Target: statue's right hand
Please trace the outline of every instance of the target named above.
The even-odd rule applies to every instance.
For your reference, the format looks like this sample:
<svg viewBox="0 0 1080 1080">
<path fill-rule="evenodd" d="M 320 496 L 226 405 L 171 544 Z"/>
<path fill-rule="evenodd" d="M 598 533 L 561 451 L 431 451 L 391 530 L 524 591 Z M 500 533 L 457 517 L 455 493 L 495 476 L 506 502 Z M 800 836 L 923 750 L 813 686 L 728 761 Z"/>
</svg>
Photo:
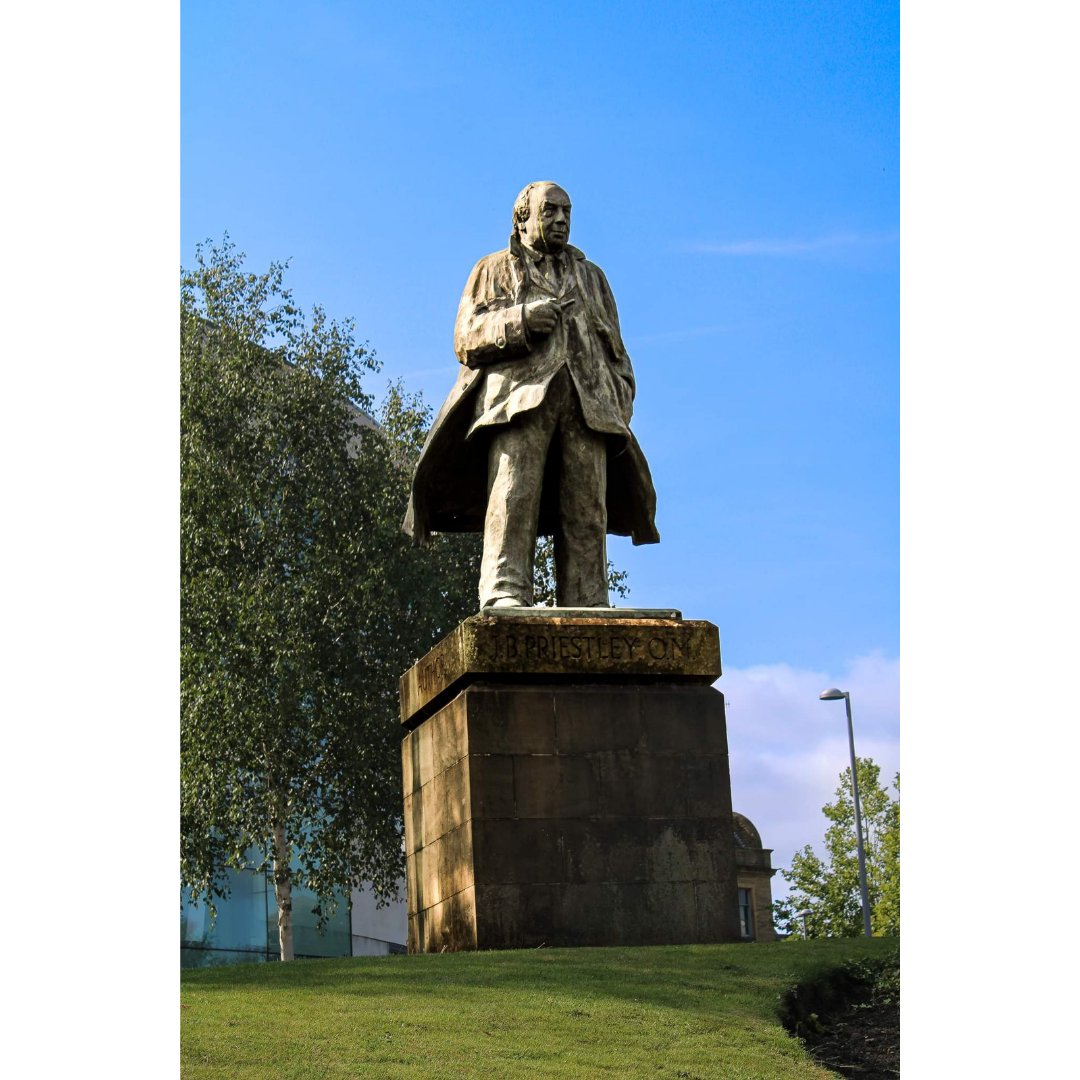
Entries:
<svg viewBox="0 0 1080 1080">
<path fill-rule="evenodd" d="M 560 310 L 557 302 L 546 299 L 526 304 L 524 310 L 525 325 L 529 332 L 540 334 L 547 334 L 554 330 L 559 318 Z"/>
</svg>

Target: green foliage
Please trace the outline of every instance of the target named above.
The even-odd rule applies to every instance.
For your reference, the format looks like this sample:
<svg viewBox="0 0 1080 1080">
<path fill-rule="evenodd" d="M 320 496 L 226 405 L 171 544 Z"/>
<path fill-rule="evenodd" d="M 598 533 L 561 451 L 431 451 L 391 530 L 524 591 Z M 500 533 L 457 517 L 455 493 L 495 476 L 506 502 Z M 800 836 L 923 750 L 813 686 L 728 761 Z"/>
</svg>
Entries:
<svg viewBox="0 0 1080 1080">
<path fill-rule="evenodd" d="M 827 1021 L 850 1009 L 867 1008 L 872 997 L 875 1002 L 891 1003 L 899 1001 L 900 956 L 898 944 L 893 943 L 889 948 L 866 955 L 859 955 L 846 959 L 839 965 L 822 969 L 792 987 L 781 997 L 779 1013 L 781 1021 L 790 1032 L 806 1040 L 811 1045 L 827 1032 Z"/>
<path fill-rule="evenodd" d="M 415 549 L 400 531 L 413 461 L 429 419 L 422 403 L 393 388 L 383 409 L 383 432 L 361 411 L 372 407 L 361 378 L 379 367 L 373 355 L 355 340 L 353 323 L 330 321 L 320 307 L 305 315 L 283 284 L 285 265 L 275 263 L 262 275 L 244 271 L 244 258 L 227 239 L 219 246 L 199 246 L 194 269 L 183 272 L 181 287 L 181 878 L 198 900 L 224 895 L 224 868 L 270 862 L 274 827 L 284 828 L 287 845 L 299 862 L 292 874 L 318 895 L 328 913 L 336 890 L 370 880 L 379 896 L 392 896 L 402 872 L 398 678 L 429 647 L 476 607 L 476 547 L 442 540 L 430 549 Z"/>
<path fill-rule="evenodd" d="M 890 935 L 899 934 L 900 928 L 900 819 L 899 800 L 900 776 L 897 772 L 893 785 L 897 793 L 897 799 L 888 807 L 879 835 L 879 845 L 880 857 L 877 861 L 875 884 L 876 894 L 872 892 L 872 926 L 878 933 Z"/>
<path fill-rule="evenodd" d="M 791 943 L 521 950 L 305 961 L 291 965 L 241 965 L 182 973 L 181 1066 L 186 1080 L 229 1078 L 428 1078 L 639 1077 L 741 1080 L 827 1080 L 829 1076 L 783 1028 L 777 1010 L 783 992 L 847 961 L 880 956 L 892 943 L 858 939 Z"/>
<path fill-rule="evenodd" d="M 395 472 L 393 491 L 387 493 L 389 513 L 393 523 L 399 571 L 407 575 L 400 583 L 409 599 L 404 614 L 410 618 L 415 614 L 434 628 L 428 633 L 420 633 L 425 645 L 401 668 L 400 674 L 463 619 L 477 611 L 479 571 L 482 546 L 480 534 L 434 534 L 428 544 L 419 549 L 401 531 L 411 487 L 411 479 L 432 419 L 431 410 L 420 394 L 407 394 L 400 380 L 387 386 L 387 394 L 379 410 L 378 421 L 385 435 Z M 398 689 L 395 675 L 393 691 L 396 703 Z M 414 637 L 417 628 L 408 627 Z"/>
<path fill-rule="evenodd" d="M 537 539 L 533 578 L 534 602 L 537 606 L 554 606 L 556 602 L 555 570 L 553 538 L 549 536 L 542 536 Z M 628 571 L 617 569 L 608 559 L 608 584 L 610 592 L 623 600 L 629 596 Z"/>
<path fill-rule="evenodd" d="M 788 897 L 774 904 L 774 921 L 779 931 L 795 937 L 831 937 L 858 936 L 863 930 L 850 766 L 841 775 L 835 802 L 825 805 L 823 812 L 830 823 L 824 836 L 826 858 L 819 857 L 809 844 L 794 855 L 790 869 L 780 871 L 792 887 Z M 872 930 L 875 935 L 899 935 L 899 774 L 894 778 L 895 800 L 879 782 L 880 768 L 870 758 L 857 758 L 857 762 Z"/>
</svg>

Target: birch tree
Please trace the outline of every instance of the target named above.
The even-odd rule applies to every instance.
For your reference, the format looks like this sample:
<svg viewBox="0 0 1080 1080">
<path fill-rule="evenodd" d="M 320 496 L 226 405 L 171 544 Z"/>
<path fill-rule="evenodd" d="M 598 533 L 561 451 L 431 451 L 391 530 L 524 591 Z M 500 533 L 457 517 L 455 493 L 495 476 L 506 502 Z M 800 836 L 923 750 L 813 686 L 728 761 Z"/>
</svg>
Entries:
<svg viewBox="0 0 1080 1080">
<path fill-rule="evenodd" d="M 373 401 L 362 381 L 379 367 L 349 321 L 333 321 L 318 307 L 304 313 L 284 285 L 285 265 L 275 262 L 263 274 L 245 271 L 244 258 L 227 239 L 220 245 L 202 245 L 181 280 L 181 879 L 196 901 L 225 896 L 228 868 L 272 869 L 282 961 L 292 959 L 292 889 L 298 882 L 318 894 L 323 917 L 331 912 L 335 892 L 369 881 L 380 898 L 393 897 L 403 871 L 397 678 L 476 606 L 478 544 L 445 537 L 428 549 L 413 548 L 401 531 L 412 461 L 429 419 L 420 401 L 392 391 L 385 411 L 386 431 L 365 419 Z"/>
</svg>

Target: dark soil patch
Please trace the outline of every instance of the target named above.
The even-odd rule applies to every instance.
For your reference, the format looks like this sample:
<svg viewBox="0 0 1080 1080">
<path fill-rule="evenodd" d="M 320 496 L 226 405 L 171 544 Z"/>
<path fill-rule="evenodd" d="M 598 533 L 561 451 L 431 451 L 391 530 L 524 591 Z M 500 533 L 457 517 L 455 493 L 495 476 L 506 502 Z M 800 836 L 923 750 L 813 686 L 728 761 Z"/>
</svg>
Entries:
<svg viewBox="0 0 1080 1080">
<path fill-rule="evenodd" d="M 826 1033 L 811 1042 L 807 1040 L 808 1050 L 818 1063 L 844 1076 L 865 1080 L 893 1080 L 900 1075 L 899 1062 L 899 1002 L 893 998 L 881 1002 L 871 995 L 869 1000 L 854 1004 L 838 1016 L 831 1017 L 825 1025 Z"/>
<path fill-rule="evenodd" d="M 842 1076 L 860 1080 L 894 1080 L 900 1075 L 899 1056 L 899 960 L 898 955 L 883 964 L 856 963 L 827 973 L 792 990 L 782 1002 L 782 1018 L 789 1031 L 802 1039 L 811 1055 L 818 1063 Z"/>
</svg>

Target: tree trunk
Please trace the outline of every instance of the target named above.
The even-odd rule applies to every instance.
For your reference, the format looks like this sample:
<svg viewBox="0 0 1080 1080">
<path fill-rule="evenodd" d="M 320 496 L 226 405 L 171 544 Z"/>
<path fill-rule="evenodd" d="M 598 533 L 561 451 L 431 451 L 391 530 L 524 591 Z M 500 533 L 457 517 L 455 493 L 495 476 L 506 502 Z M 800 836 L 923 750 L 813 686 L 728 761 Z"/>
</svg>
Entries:
<svg viewBox="0 0 1080 1080">
<path fill-rule="evenodd" d="M 290 961 L 294 959 L 293 946 L 291 880 L 291 849 L 288 842 L 284 825 L 276 822 L 272 825 L 274 848 L 273 876 L 277 906 L 280 956 L 280 961 Z"/>
</svg>

